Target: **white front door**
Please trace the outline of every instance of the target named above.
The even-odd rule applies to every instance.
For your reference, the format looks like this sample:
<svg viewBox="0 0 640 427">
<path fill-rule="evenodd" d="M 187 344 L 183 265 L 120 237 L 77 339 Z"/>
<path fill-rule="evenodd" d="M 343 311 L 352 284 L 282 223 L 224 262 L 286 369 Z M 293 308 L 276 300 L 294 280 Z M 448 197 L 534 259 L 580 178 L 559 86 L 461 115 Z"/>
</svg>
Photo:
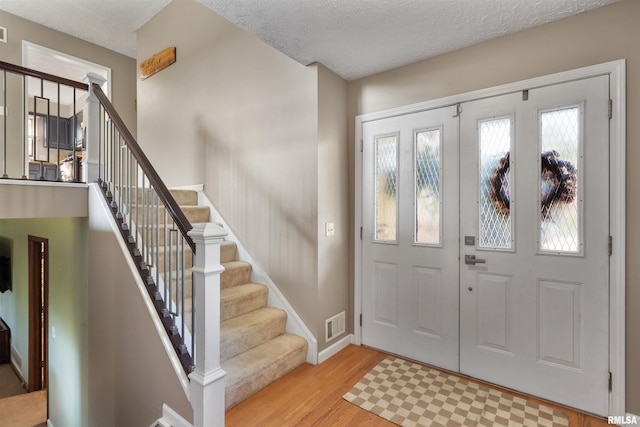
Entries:
<svg viewBox="0 0 640 427">
<path fill-rule="evenodd" d="M 460 236 L 460 371 L 471 376 L 601 415 L 608 414 L 609 342 L 609 126 L 608 113 L 609 85 L 607 75 L 462 104 L 460 127 L 461 149 Z"/>
<path fill-rule="evenodd" d="M 451 107 L 372 121 L 363 124 L 362 243 L 362 343 L 370 346 L 601 415 L 608 414 L 609 344 L 609 76 L 600 76 L 463 103 L 458 118 L 456 108 Z"/>
<path fill-rule="evenodd" d="M 458 370 L 459 341 L 458 334 L 459 281 L 458 276 L 458 182 L 459 176 L 458 129 L 457 108 L 450 107 L 365 123 L 363 127 L 363 258 L 363 300 L 362 321 L 363 343 L 393 353 L 453 370 Z"/>
</svg>

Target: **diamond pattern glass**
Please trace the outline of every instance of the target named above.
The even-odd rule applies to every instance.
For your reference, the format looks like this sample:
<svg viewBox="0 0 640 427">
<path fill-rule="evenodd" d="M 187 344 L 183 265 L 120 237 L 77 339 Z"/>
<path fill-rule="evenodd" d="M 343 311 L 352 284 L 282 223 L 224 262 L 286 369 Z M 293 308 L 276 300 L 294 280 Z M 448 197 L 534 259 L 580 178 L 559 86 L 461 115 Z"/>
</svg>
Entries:
<svg viewBox="0 0 640 427">
<path fill-rule="evenodd" d="M 440 220 L 441 208 L 441 187 L 440 179 L 441 157 L 441 129 L 432 129 L 415 132 L 415 145 L 414 150 L 415 160 L 415 219 L 414 242 L 420 244 L 439 245 L 441 240 L 441 224 Z"/>
<path fill-rule="evenodd" d="M 579 252 L 580 243 L 579 228 L 579 213 L 577 192 L 579 180 L 577 167 L 579 158 L 580 139 L 579 124 L 579 107 L 571 107 L 550 111 L 540 112 L 540 144 L 542 153 L 541 157 L 540 196 L 541 211 L 540 240 L 540 251 L 546 251 L 575 253 Z"/>
<path fill-rule="evenodd" d="M 375 227 L 375 241 L 392 242 L 397 241 L 397 236 L 398 224 L 397 219 L 398 215 L 397 208 L 398 196 L 397 192 L 398 174 L 398 134 L 381 136 L 375 138 Z"/>
<path fill-rule="evenodd" d="M 510 117 L 479 121 L 479 137 L 480 153 L 479 172 L 480 176 L 479 221 L 479 248 L 512 249 L 512 220 L 510 211 L 512 179 L 509 157 L 510 153 L 512 130 L 512 121 Z"/>
</svg>

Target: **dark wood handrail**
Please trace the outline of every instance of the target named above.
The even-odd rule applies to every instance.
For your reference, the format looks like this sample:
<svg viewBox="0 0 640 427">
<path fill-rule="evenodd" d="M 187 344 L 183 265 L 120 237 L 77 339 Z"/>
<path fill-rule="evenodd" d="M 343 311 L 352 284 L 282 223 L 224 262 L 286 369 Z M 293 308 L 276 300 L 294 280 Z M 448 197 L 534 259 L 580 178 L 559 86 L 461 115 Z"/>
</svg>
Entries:
<svg viewBox="0 0 640 427">
<path fill-rule="evenodd" d="M 195 255 L 196 249 L 195 244 L 191 238 L 187 233 L 193 228 L 166 186 L 157 173 L 144 153 L 118 113 L 98 84 L 93 83 L 92 87 L 95 94 L 110 117 L 115 127 L 142 169 L 172 218 L 183 235 Z"/>
<path fill-rule="evenodd" d="M 41 79 L 60 84 L 83 90 L 88 91 L 89 87 L 88 84 L 69 79 L 64 78 L 50 74 L 20 66 L 2 61 L 0 61 L 0 68 L 13 73 L 27 76 Z"/>
</svg>

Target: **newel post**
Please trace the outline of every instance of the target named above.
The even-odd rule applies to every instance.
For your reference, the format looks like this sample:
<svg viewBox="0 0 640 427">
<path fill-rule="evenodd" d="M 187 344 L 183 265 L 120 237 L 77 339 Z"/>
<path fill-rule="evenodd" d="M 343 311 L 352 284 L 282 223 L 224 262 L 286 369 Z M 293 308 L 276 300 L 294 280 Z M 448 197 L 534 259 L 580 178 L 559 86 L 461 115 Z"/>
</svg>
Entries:
<svg viewBox="0 0 640 427">
<path fill-rule="evenodd" d="M 99 167 L 100 129 L 100 103 L 94 93 L 92 85 L 94 82 L 100 86 L 106 81 L 103 77 L 93 73 L 89 73 L 83 77 L 83 82 L 89 85 L 89 92 L 85 104 L 86 117 L 84 117 L 86 128 L 86 148 L 82 178 L 85 183 L 97 182 L 99 176 Z"/>
<path fill-rule="evenodd" d="M 188 233 L 196 245 L 193 273 L 195 324 L 195 370 L 189 376 L 190 380 L 190 398 L 194 411 L 194 427 L 224 427 L 225 413 L 225 380 L 226 372 L 220 367 L 220 274 L 224 269 L 220 262 L 220 245 L 227 233 L 219 224 L 209 223 L 194 224 L 194 228 Z"/>
</svg>

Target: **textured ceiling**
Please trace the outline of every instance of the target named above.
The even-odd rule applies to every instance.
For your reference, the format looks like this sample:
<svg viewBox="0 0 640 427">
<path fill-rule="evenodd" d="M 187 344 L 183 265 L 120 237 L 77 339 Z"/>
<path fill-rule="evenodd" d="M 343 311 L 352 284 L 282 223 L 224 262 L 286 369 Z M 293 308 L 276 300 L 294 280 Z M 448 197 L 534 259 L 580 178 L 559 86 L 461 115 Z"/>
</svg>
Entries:
<svg viewBox="0 0 640 427">
<path fill-rule="evenodd" d="M 351 80 L 394 68 L 496 37 L 562 18 L 619 1 L 615 0 L 196 0 L 238 26 L 246 29 L 299 62 L 305 64 L 320 62 L 344 78 Z M 0 9 L 31 20 L 135 58 L 135 31 L 168 4 L 171 0 L 0 0 Z"/>
<path fill-rule="evenodd" d="M 572 15 L 618 1 L 614 0 L 308 0 L 197 0 L 235 24 L 247 29 L 304 65 L 318 61 L 348 80 L 381 72 L 493 38 Z"/>
<path fill-rule="evenodd" d="M 136 46 L 135 32 L 168 4 L 172 0 L 0 0 L 0 9 L 10 13 L 65 33 L 110 49 L 135 58 Z M 11 37 L 10 27 L 7 34 Z"/>
</svg>

